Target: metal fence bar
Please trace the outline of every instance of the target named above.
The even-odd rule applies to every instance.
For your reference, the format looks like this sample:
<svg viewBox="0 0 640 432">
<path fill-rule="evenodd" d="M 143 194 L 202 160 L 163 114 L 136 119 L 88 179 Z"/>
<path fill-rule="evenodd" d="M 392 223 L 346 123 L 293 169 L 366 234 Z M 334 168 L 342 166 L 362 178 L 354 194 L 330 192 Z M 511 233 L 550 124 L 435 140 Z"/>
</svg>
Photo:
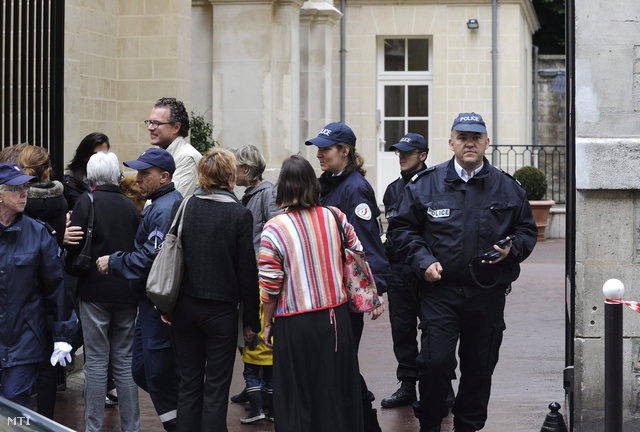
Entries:
<svg viewBox="0 0 640 432">
<path fill-rule="evenodd" d="M 546 145 L 542 146 L 524 145 L 501 145 L 493 149 L 493 155 L 497 167 L 511 174 L 523 166 L 534 166 L 542 170 L 546 174 L 548 183 L 547 192 L 547 198 L 553 199 L 558 204 L 564 204 L 566 191 L 565 180 L 565 145 L 560 145 L 552 146 Z"/>
</svg>

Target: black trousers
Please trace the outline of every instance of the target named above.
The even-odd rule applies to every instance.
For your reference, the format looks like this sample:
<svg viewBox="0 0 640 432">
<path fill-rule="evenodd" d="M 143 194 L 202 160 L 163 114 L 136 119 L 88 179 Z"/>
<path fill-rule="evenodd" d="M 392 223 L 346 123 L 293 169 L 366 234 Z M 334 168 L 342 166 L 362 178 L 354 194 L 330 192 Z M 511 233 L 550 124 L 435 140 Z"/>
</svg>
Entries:
<svg viewBox="0 0 640 432">
<path fill-rule="evenodd" d="M 405 285 L 401 283 L 390 283 L 387 290 L 389 314 L 394 353 L 398 364 L 396 373 L 398 381 L 409 381 L 414 383 L 418 380 L 419 372 L 416 362 L 418 354 L 418 345 L 417 341 L 418 327 L 417 329 L 420 313 L 419 292 L 415 285 Z"/>
<path fill-rule="evenodd" d="M 226 421 L 230 386 L 236 352 L 238 312 L 235 304 L 195 298 L 181 294 L 174 310 L 172 325 L 180 373 L 180 383 L 177 413 L 177 431 L 191 432 L 204 431 L 227 431 Z"/>
<path fill-rule="evenodd" d="M 470 298 L 465 297 L 460 291 L 453 288 L 429 287 L 421 291 L 421 301 L 422 321 L 420 325 L 422 332 L 422 347 L 418 357 L 420 400 L 414 404 L 414 413 L 423 426 L 431 427 L 439 424 L 448 413 L 445 401 L 450 387 L 450 380 L 457 365 L 455 351 L 459 338 L 460 378 L 458 391 L 453 409 L 455 430 L 464 431 L 475 431 L 483 428 L 487 417 L 487 408 L 490 396 L 492 375 L 498 361 L 499 351 L 505 328 L 504 318 L 505 296 L 504 289 L 492 290 Z"/>
</svg>

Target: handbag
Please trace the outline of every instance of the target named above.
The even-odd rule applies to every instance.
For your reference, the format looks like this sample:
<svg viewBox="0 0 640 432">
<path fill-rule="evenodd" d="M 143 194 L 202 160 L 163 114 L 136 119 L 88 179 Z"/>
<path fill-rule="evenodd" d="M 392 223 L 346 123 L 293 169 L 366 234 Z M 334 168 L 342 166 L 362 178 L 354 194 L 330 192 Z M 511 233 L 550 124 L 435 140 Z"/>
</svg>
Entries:
<svg viewBox="0 0 640 432">
<path fill-rule="evenodd" d="M 340 234 L 341 242 L 341 249 L 343 264 L 343 286 L 345 287 L 348 297 L 348 305 L 351 312 L 362 313 L 371 311 L 381 305 L 374 279 L 370 266 L 366 259 L 364 252 L 355 250 L 349 247 L 347 237 L 338 215 L 331 207 L 325 206 L 333 215 L 336 220 Z"/>
<path fill-rule="evenodd" d="M 183 224 L 183 215 L 187 202 L 191 197 L 189 196 L 183 200 L 162 243 L 161 244 L 157 255 L 154 260 L 147 279 L 146 286 L 146 295 L 159 310 L 166 313 L 171 313 L 176 303 L 184 272 L 184 260 L 181 239 Z"/>
<path fill-rule="evenodd" d="M 84 245 L 78 255 L 71 254 L 66 256 L 65 261 L 66 268 L 68 273 L 73 276 L 80 276 L 88 273 L 96 261 L 92 257 L 92 241 L 94 226 L 94 197 L 92 193 L 89 193 L 90 205 L 88 219 L 87 231 Z"/>
</svg>

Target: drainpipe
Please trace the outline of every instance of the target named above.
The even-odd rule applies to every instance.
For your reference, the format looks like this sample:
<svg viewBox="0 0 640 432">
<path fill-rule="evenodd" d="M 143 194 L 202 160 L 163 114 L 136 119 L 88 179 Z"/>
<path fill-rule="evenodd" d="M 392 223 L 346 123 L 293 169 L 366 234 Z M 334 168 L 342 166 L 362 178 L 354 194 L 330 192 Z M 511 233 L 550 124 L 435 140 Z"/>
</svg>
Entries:
<svg viewBox="0 0 640 432">
<path fill-rule="evenodd" d="M 534 148 L 537 148 L 539 144 L 539 137 L 538 133 L 539 121 L 538 117 L 539 109 L 539 103 L 538 96 L 539 98 L 538 79 L 538 69 L 539 51 L 539 47 L 535 45 L 532 45 L 533 49 L 534 59 L 533 73 L 534 77 L 533 79 L 534 93 L 533 103 L 534 101 L 533 112 L 534 127 L 533 134 L 533 144 Z"/>
<path fill-rule="evenodd" d="M 342 11 L 341 24 L 340 49 L 340 122 L 345 122 L 346 79 L 346 50 L 345 46 L 346 34 L 346 0 L 341 0 L 341 13 Z"/>
<path fill-rule="evenodd" d="M 492 104 L 493 126 L 493 140 L 492 163 L 495 167 L 497 163 L 496 157 L 497 155 L 498 135 L 498 125 L 497 94 L 497 15 L 497 0 L 492 0 L 492 79 Z"/>
</svg>

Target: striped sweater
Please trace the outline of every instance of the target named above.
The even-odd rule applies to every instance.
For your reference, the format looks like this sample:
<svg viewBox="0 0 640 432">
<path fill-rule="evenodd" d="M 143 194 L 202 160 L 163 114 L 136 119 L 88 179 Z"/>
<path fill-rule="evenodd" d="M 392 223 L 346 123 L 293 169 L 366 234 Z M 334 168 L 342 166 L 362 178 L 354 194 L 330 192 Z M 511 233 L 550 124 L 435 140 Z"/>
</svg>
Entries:
<svg viewBox="0 0 640 432">
<path fill-rule="evenodd" d="M 326 208 L 320 206 L 299 210 L 284 212 L 266 223 L 262 232 L 258 265 L 262 301 L 266 303 L 278 302 L 275 312 L 276 316 L 290 315 L 338 306 L 348 299 L 342 284 L 342 262 L 339 233 L 335 218 Z M 338 209 L 333 208 L 339 216 L 351 247 L 362 251 L 362 247 L 351 224 L 346 220 L 346 216 Z"/>
</svg>

